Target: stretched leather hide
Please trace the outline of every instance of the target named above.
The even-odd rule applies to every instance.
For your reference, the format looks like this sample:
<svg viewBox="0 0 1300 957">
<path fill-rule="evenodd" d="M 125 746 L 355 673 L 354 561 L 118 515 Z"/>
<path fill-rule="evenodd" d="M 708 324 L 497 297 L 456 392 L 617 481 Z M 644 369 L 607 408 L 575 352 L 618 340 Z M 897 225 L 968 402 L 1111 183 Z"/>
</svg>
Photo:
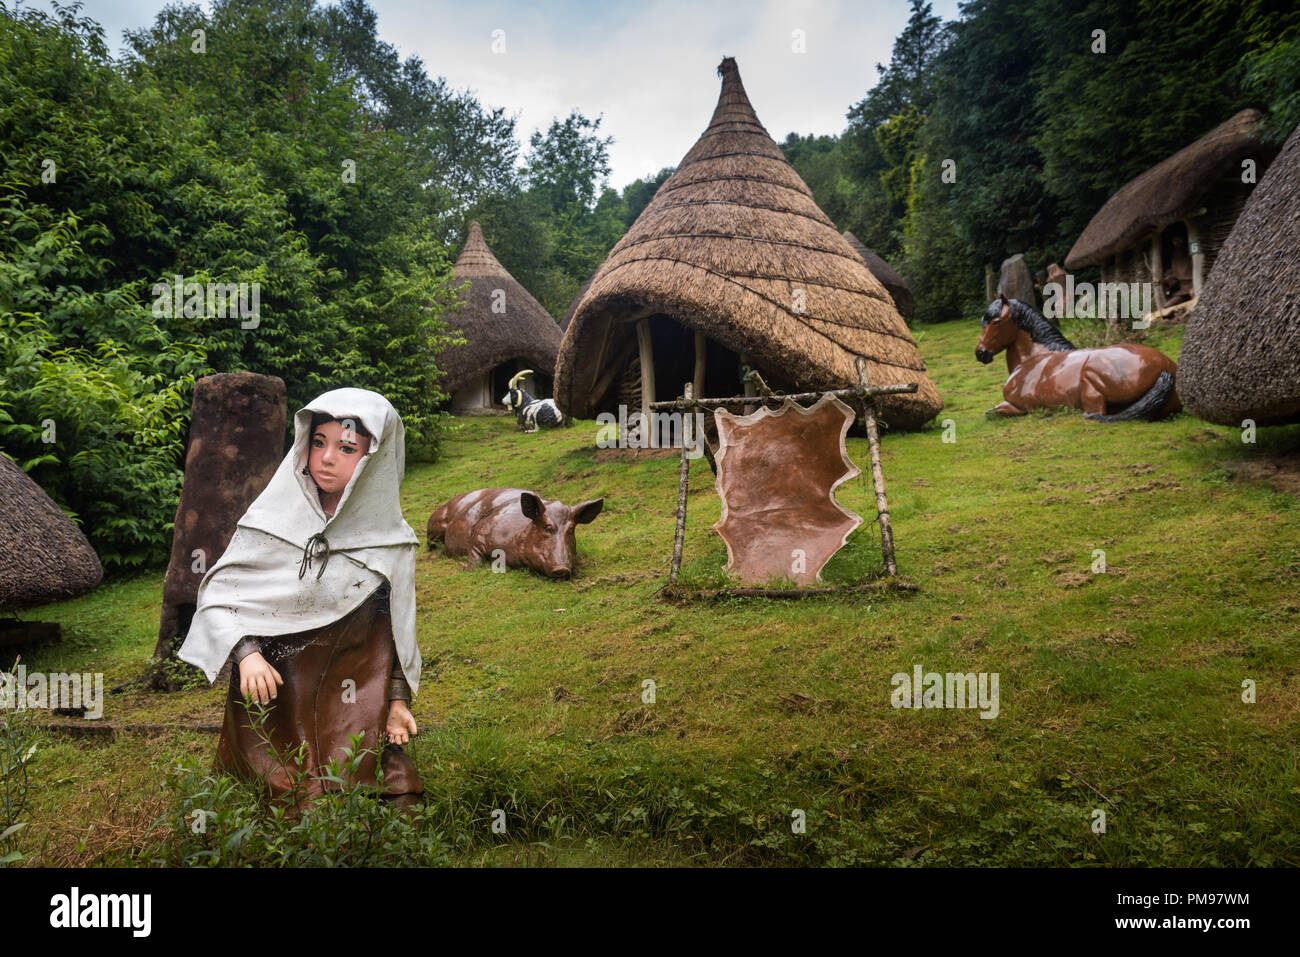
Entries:
<svg viewBox="0 0 1300 957">
<path fill-rule="evenodd" d="M 773 579 L 788 578 L 803 586 L 821 581 L 820 570 L 845 543 L 849 534 L 863 522 L 861 517 L 840 505 L 834 498 L 834 488 L 861 473 L 848 457 L 844 438 L 856 415 L 851 408 L 834 396 L 825 396 L 807 410 L 788 399 L 777 412 L 764 408 L 748 416 L 735 416 L 721 409 L 715 415 L 719 436 L 716 487 L 722 500 L 722 518 L 714 527 L 728 546 L 728 568 L 745 584 L 765 584 Z"/>
<path fill-rule="evenodd" d="M 380 589 L 350 614 L 329 626 L 261 641 L 263 655 L 284 679 L 262 728 L 284 760 L 303 743 L 307 744 L 303 763 L 296 768 L 310 775 L 301 785 L 296 804 L 299 808 L 335 785 L 314 779 L 334 757 L 343 765 L 343 752 L 352 734 L 365 733 L 360 747 L 374 749 L 387 723 L 389 681 L 395 654 L 386 589 Z M 217 767 L 243 777 L 262 781 L 274 797 L 292 792 L 290 773 L 253 730 L 239 687 L 239 667 L 232 667 L 223 727 L 217 751 Z M 424 788 L 412 760 L 399 746 L 389 744 L 382 753 L 384 795 L 403 807 L 416 803 Z M 376 785 L 376 757 L 369 753 L 350 783 Z"/>
</svg>

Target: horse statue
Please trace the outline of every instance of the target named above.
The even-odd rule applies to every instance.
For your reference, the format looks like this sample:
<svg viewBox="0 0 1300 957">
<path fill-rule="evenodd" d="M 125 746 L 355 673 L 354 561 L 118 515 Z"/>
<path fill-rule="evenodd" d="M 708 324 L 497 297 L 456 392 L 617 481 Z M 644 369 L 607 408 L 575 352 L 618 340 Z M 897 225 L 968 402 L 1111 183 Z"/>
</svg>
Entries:
<svg viewBox="0 0 1300 957">
<path fill-rule="evenodd" d="M 1176 363 L 1153 347 L 1125 343 L 1098 348 L 1078 349 L 1031 306 L 1003 295 L 991 303 L 981 319 L 982 332 L 974 354 L 980 363 L 990 364 L 997 353 L 1005 349 L 1009 375 L 1003 387 L 1004 401 L 988 411 L 1009 416 L 1023 415 L 1033 408 L 1080 407 L 1088 419 L 1105 422 L 1163 418 L 1182 408 L 1174 386 Z"/>
</svg>

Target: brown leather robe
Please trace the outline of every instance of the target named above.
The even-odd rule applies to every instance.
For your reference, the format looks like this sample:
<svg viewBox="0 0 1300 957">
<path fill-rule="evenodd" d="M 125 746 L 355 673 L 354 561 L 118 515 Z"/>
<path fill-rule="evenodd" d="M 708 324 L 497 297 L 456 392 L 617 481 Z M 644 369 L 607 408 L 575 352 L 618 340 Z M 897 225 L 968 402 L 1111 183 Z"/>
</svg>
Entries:
<svg viewBox="0 0 1300 957">
<path fill-rule="evenodd" d="M 316 779 L 334 757 L 343 765 L 343 750 L 350 745 L 349 735 L 364 733 L 360 748 L 377 749 L 379 735 L 387 725 L 390 685 L 395 660 L 387 588 L 380 588 L 350 614 L 326 627 L 278 637 L 260 639 L 263 655 L 284 679 L 270 708 L 263 729 L 281 758 L 275 757 L 253 729 L 240 690 L 239 665 L 232 667 L 224 720 L 216 758 L 217 768 L 245 778 L 262 780 L 274 798 L 292 792 L 289 755 L 303 742 L 306 746 L 301 770 L 306 772 L 294 805 L 302 807 L 335 784 Z M 412 760 L 399 746 L 389 744 L 382 750 L 383 796 L 406 808 L 417 803 L 424 787 Z M 375 754 L 367 754 L 351 783 L 377 784 Z"/>
</svg>

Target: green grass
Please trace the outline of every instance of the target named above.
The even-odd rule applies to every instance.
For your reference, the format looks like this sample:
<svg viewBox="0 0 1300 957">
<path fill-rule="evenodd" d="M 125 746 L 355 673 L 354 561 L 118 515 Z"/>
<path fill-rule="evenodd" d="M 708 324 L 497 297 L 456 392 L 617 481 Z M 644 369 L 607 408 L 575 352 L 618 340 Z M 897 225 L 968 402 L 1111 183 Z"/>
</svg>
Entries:
<svg viewBox="0 0 1300 957">
<path fill-rule="evenodd" d="M 414 710 L 423 730 L 411 749 L 459 862 L 475 865 L 797 863 L 1224 866 L 1300 864 L 1300 777 L 1297 760 L 1300 593 L 1300 515 L 1295 496 L 1230 477 L 1237 463 L 1295 447 L 1300 428 L 1261 429 L 1256 445 L 1242 445 L 1239 432 L 1181 415 L 1168 422 L 1097 425 L 1074 411 L 992 420 L 1006 366 L 975 363 L 973 322 L 925 328 L 919 342 L 957 436 L 946 444 L 940 421 L 921 433 L 885 435 L 883 452 L 901 576 L 919 585 L 919 593 L 678 603 L 661 601 L 673 539 L 677 459 L 596 461 L 595 423 L 524 437 L 509 419 L 457 419 L 440 462 L 408 469 L 403 511 L 422 539 L 429 512 L 456 492 L 496 485 L 522 486 L 570 502 L 603 495 L 605 512 L 578 532 L 580 563 L 572 582 L 552 582 L 526 572 L 466 571 L 437 551 L 420 553 L 418 633 L 426 669 Z M 32 769 L 40 787 L 23 849 L 38 863 L 121 863 L 143 826 L 165 808 L 161 776 L 179 760 L 209 761 L 216 737 L 181 732 L 102 743 L 47 737 Z M 140 676 L 155 641 L 163 575 L 159 570 L 30 615 L 63 623 L 65 642 L 26 654 L 31 670 L 104 670 L 106 688 Z M 892 709 L 890 677 L 913 668 L 1000 673 L 1000 715 L 990 722 L 974 711 Z M 683 582 L 720 585 L 727 551 L 710 528 L 720 513 L 707 463 L 692 463 Z M 112 695 L 104 719 L 156 723 L 219 720 L 222 691 L 206 688 L 169 695 Z M 846 584 L 882 573 L 877 528 L 866 524 L 825 570 L 827 583 Z M 840 502 L 871 519 L 874 500 L 866 478 L 840 488 Z M 1182 329 L 1152 331 L 1147 341 L 1176 356 Z M 490 832 L 492 809 L 507 810 L 508 834 Z M 866 467 L 865 439 L 850 438 L 850 457 Z M 1108 814 L 1105 834 L 1089 830 L 1097 807 Z M 1241 702 L 1243 679 L 1257 683 L 1256 703 Z M 805 811 L 806 833 L 791 833 L 792 810 Z M 1106 574 L 1092 574 L 1094 549 L 1105 550 Z M 643 680 L 656 682 L 656 703 L 642 704 Z M 1067 334 L 1088 345 L 1089 330 L 1067 322 Z"/>
</svg>

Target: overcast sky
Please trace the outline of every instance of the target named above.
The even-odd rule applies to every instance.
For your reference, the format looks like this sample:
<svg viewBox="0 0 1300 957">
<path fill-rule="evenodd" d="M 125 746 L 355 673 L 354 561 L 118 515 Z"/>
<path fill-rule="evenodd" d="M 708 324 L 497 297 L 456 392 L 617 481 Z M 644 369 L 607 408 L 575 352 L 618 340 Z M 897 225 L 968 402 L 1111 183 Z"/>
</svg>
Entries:
<svg viewBox="0 0 1300 957">
<path fill-rule="evenodd" d="M 720 82 L 715 70 L 723 56 L 734 56 L 759 119 L 778 143 L 788 132 L 838 134 L 845 128 L 845 112 L 876 82 L 875 63 L 888 61 L 892 45 L 911 13 L 906 0 L 729 0 L 704 4 L 682 0 L 523 2 L 484 0 L 472 4 L 434 0 L 369 0 L 377 14 L 380 39 L 422 59 L 431 76 L 444 76 L 453 87 L 471 89 L 483 104 L 516 114 L 519 140 L 526 149 L 529 133 L 576 109 L 593 118 L 603 113 L 601 133 L 613 137 L 610 185 L 620 189 L 634 179 L 677 164 L 705 128 L 716 103 Z M 122 30 L 150 24 L 164 0 L 85 0 L 83 14 L 103 24 L 110 50 L 120 52 Z M 957 17 L 957 0 L 933 0 L 934 12 L 948 21 Z M 801 30 L 804 53 L 792 51 Z"/>
</svg>

